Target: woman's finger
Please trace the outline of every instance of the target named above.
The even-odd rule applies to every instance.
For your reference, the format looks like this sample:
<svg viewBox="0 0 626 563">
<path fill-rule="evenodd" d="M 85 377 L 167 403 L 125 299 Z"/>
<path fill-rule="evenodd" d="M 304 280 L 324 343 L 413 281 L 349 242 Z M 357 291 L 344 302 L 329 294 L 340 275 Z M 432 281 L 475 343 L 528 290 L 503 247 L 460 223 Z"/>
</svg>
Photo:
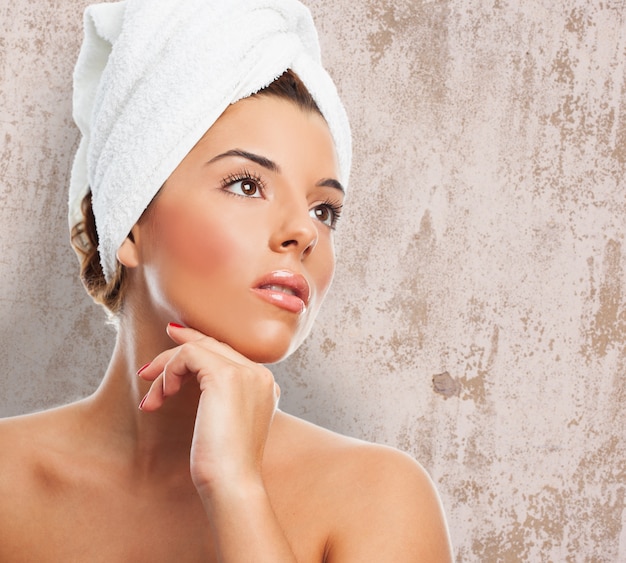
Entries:
<svg viewBox="0 0 626 563">
<path fill-rule="evenodd" d="M 172 340 L 178 344 L 182 344 L 207 337 L 206 335 L 195 329 L 171 322 L 166 326 L 166 331 Z"/>
<path fill-rule="evenodd" d="M 203 351 L 189 345 L 183 345 L 172 350 L 164 357 L 159 357 L 147 368 L 140 374 L 141 378 L 153 382 L 140 405 L 141 410 L 150 411 L 159 409 L 167 398 L 178 393 L 184 384 L 190 379 L 196 377 L 198 370 L 197 366 L 203 362 L 198 356 Z M 163 369 L 158 370 L 161 364 Z M 148 372 L 147 377 L 144 373 Z"/>
<path fill-rule="evenodd" d="M 223 356 L 238 364 L 247 365 L 254 364 L 248 358 L 238 352 L 228 345 L 189 327 L 184 327 L 175 323 L 170 323 L 167 327 L 167 333 L 172 340 L 178 344 L 183 344 L 192 342 L 196 342 L 210 350 Z"/>
<path fill-rule="evenodd" d="M 161 407 L 164 401 L 163 388 L 163 372 L 155 378 L 146 394 L 140 403 L 139 408 L 141 410 L 149 412 L 156 410 Z"/>
<path fill-rule="evenodd" d="M 154 381 L 162 372 L 165 366 L 170 359 L 176 352 L 177 348 L 173 348 L 163 352 L 157 356 L 150 362 L 141 367 L 137 372 L 137 375 L 142 379 L 146 381 Z"/>
<path fill-rule="evenodd" d="M 150 362 L 138 369 L 137 375 L 146 381 L 153 381 L 162 373 L 165 366 L 170 359 L 176 352 L 177 348 L 175 347 L 159 354 Z M 178 344 L 182 344 L 207 337 L 198 331 L 171 323 L 166 330 L 169 336 L 169 326 L 177 327 L 176 336 L 179 338 L 171 338 Z"/>
</svg>

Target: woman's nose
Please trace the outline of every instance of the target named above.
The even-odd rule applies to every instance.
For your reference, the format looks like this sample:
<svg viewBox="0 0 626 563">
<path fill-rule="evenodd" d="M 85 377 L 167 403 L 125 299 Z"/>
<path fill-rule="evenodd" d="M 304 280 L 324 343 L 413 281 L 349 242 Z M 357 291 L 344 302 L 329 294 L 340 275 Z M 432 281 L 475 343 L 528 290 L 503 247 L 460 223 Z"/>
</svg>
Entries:
<svg viewBox="0 0 626 563">
<path fill-rule="evenodd" d="M 314 220 L 311 216 L 309 212 L 308 206 L 296 205 L 285 206 L 281 215 L 281 220 L 272 236 L 271 245 L 273 250 L 279 252 L 294 252 L 298 253 L 301 259 L 310 254 L 317 244 L 318 234 L 318 230 Z"/>
</svg>

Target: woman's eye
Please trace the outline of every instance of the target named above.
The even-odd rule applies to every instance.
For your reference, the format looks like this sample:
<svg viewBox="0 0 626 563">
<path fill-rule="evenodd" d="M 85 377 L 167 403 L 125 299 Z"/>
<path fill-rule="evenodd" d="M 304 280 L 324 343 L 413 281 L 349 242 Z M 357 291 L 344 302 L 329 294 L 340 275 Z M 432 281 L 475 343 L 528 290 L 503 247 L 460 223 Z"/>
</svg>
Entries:
<svg viewBox="0 0 626 563">
<path fill-rule="evenodd" d="M 239 195 L 246 197 L 252 197 L 254 198 L 262 196 L 260 187 L 257 181 L 250 178 L 246 178 L 244 179 L 238 180 L 231 183 L 224 189 L 234 194 Z"/>
<path fill-rule="evenodd" d="M 310 214 L 313 218 L 330 227 L 334 227 L 338 217 L 338 213 L 327 204 L 322 204 L 324 205 L 319 205 L 311 209 Z"/>
</svg>

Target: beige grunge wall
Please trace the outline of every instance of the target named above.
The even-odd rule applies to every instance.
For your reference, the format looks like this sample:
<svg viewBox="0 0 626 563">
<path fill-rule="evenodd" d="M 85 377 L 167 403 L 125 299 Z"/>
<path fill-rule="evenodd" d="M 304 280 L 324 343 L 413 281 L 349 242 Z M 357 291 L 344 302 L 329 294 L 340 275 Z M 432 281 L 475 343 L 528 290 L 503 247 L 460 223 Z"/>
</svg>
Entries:
<svg viewBox="0 0 626 563">
<path fill-rule="evenodd" d="M 318 24 L 326 61 L 346 101 L 355 136 L 355 158 L 349 203 L 338 237 L 340 262 L 333 292 L 310 339 L 296 355 L 275 370 L 284 390 L 282 408 L 342 432 L 401 447 L 417 457 L 437 481 L 449 519 L 457 561 L 626 561 L 626 258 L 624 235 L 626 216 L 626 7 L 623 1 L 389 0 L 314 0 L 309 3 Z M 75 260 L 66 243 L 65 202 L 70 156 L 78 141 L 70 116 L 70 76 L 80 39 L 81 0 L 13 0 L 0 7 L 0 269 L 0 414 L 11 415 L 57 404 L 90 393 L 102 375 L 114 335 L 84 295 L 75 276 Z"/>
</svg>

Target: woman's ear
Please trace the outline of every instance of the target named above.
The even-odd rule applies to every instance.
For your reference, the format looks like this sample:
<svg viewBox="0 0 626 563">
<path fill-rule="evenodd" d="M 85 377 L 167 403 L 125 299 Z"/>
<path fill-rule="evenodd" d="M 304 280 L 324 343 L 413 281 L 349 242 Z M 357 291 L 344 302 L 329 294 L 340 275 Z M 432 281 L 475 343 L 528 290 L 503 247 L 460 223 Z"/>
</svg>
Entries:
<svg viewBox="0 0 626 563">
<path fill-rule="evenodd" d="M 134 228 L 133 228 L 116 252 L 116 256 L 118 261 L 127 268 L 133 268 L 138 266 L 140 262 L 139 257 L 139 253 L 137 245 L 135 242 L 135 237 L 133 233 Z"/>
</svg>

